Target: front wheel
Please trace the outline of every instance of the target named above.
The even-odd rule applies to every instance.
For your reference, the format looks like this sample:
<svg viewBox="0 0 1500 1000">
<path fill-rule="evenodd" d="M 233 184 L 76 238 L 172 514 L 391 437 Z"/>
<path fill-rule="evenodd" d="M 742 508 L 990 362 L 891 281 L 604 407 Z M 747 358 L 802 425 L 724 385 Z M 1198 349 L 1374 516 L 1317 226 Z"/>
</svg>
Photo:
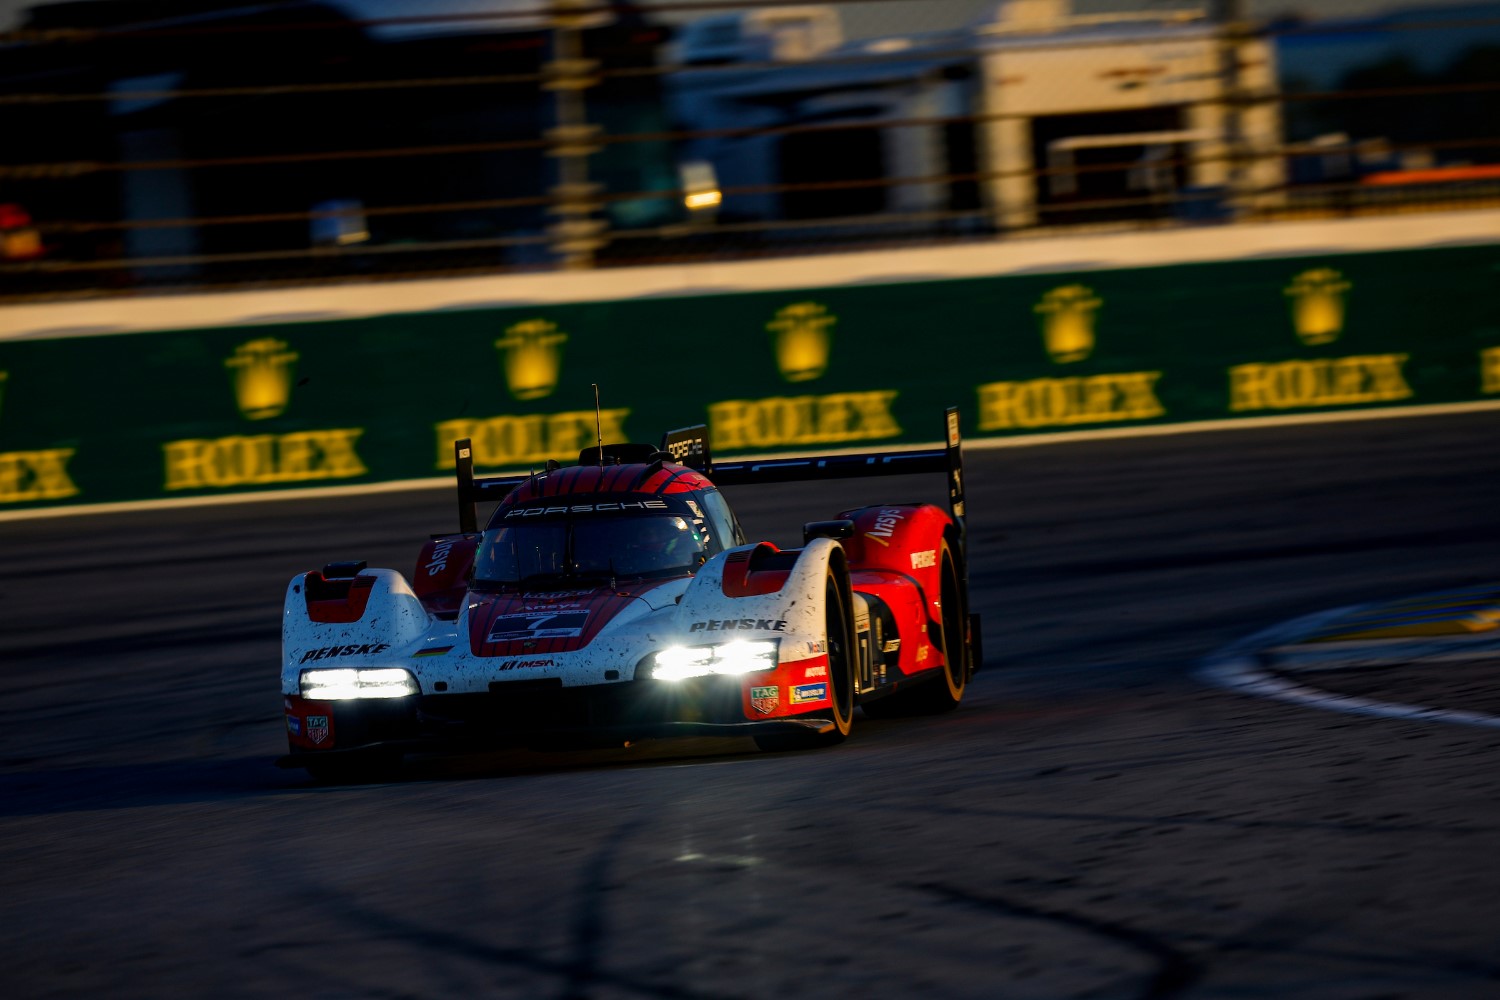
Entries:
<svg viewBox="0 0 1500 1000">
<path fill-rule="evenodd" d="M 853 631 L 852 600 L 847 587 L 831 566 L 825 584 L 825 647 L 827 651 L 831 727 L 822 732 L 775 733 L 754 736 L 755 743 L 763 751 L 799 750 L 831 746 L 843 742 L 848 736 L 852 728 L 855 675 L 853 659 L 856 653 Z"/>
</svg>

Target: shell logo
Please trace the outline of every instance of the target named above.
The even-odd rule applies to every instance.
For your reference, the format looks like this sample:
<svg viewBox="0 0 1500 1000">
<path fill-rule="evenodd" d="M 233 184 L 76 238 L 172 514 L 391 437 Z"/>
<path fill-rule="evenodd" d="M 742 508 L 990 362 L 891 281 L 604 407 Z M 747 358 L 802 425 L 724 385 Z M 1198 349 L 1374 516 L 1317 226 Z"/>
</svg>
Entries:
<svg viewBox="0 0 1500 1000">
<path fill-rule="evenodd" d="M 554 392 L 558 384 L 561 362 L 560 346 L 567 341 L 568 335 L 558 331 L 556 324 L 540 318 L 518 323 L 507 328 L 504 336 L 494 342 L 502 354 L 504 371 L 509 391 L 518 401 L 544 398 Z"/>
<path fill-rule="evenodd" d="M 1329 268 L 1315 268 L 1299 273 L 1283 291 L 1290 298 L 1291 317 L 1295 332 L 1303 343 L 1310 346 L 1332 343 L 1341 335 L 1345 323 L 1346 307 L 1346 294 L 1352 286 L 1339 271 Z"/>
<path fill-rule="evenodd" d="M 1045 294 L 1033 310 L 1042 318 L 1044 344 L 1053 361 L 1060 364 L 1079 362 L 1089 357 L 1095 345 L 1095 325 L 1097 313 L 1103 301 L 1090 288 L 1081 284 L 1072 284 L 1052 289 Z"/>
<path fill-rule="evenodd" d="M 766 324 L 766 329 L 772 334 L 774 352 L 781 375 L 788 382 L 803 382 L 819 378 L 827 369 L 831 345 L 830 328 L 837 323 L 837 317 L 829 313 L 826 307 L 815 302 L 803 302 L 787 306 L 779 310 L 772 321 Z"/>
<path fill-rule="evenodd" d="M 225 367 L 231 370 L 237 404 L 243 416 L 251 420 L 269 419 L 281 415 L 288 405 L 292 381 L 292 367 L 299 357 L 285 342 L 269 337 L 247 342 L 237 347 L 233 356 L 225 361 Z"/>
</svg>

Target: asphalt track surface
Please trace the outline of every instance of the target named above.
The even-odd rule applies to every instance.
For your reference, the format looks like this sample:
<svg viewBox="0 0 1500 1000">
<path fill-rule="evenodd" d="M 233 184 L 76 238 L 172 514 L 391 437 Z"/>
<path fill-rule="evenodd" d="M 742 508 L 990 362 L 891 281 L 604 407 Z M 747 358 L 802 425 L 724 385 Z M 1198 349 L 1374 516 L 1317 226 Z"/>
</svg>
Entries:
<svg viewBox="0 0 1500 1000">
<path fill-rule="evenodd" d="M 409 571 L 419 539 L 454 522 L 448 490 L 0 523 L 0 978 L 5 996 L 698 998 L 821 997 L 1500 997 L 1500 734 L 1492 729 L 1351 716 L 1249 697 L 1203 684 L 1194 669 L 1213 652 L 1258 630 L 1315 610 L 1500 579 L 1500 415 L 1488 413 L 970 452 L 973 605 L 984 615 L 987 662 L 958 712 L 942 718 L 856 722 L 852 740 L 832 750 L 764 755 L 742 740 L 659 743 L 620 751 L 414 760 L 389 784 L 323 788 L 270 764 L 284 746 L 277 680 L 280 596 L 292 573 L 348 556 Z M 891 481 L 741 490 L 734 499 L 749 530 L 791 544 L 803 520 L 829 516 L 846 502 L 924 498 L 937 483 Z M 1476 691 L 1493 707 L 1500 677 L 1470 668 L 1446 687 L 1437 672 L 1419 689 L 1450 703 Z"/>
</svg>

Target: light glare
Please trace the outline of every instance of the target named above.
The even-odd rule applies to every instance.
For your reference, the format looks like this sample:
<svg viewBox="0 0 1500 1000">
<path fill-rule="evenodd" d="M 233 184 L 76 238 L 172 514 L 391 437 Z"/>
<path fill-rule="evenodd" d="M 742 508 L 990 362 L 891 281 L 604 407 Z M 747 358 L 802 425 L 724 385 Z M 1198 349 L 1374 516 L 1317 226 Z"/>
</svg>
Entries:
<svg viewBox="0 0 1500 1000">
<path fill-rule="evenodd" d="M 419 689 L 415 681 L 407 671 L 399 668 L 381 668 L 361 670 L 343 668 L 311 670 L 302 672 L 300 685 L 302 696 L 314 700 L 343 700 L 367 698 L 395 698 L 418 694 Z"/>
<path fill-rule="evenodd" d="M 770 642 L 760 641 L 738 640 L 716 648 L 716 658 L 719 672 L 728 673 L 742 673 L 767 668 L 775 664 L 776 645 Z"/>
<path fill-rule="evenodd" d="M 672 681 L 715 674 L 734 675 L 773 669 L 778 662 L 776 641 L 737 640 L 718 646 L 683 647 L 669 647 L 656 654 L 652 675 L 658 679 Z"/>
</svg>

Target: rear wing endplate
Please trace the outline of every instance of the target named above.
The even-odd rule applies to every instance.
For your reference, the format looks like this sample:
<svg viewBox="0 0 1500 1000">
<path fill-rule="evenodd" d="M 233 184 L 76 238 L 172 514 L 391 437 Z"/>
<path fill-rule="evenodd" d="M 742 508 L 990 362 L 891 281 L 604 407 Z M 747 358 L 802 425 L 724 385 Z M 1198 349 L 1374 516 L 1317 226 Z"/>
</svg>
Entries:
<svg viewBox="0 0 1500 1000">
<path fill-rule="evenodd" d="M 474 475 L 471 439 L 466 438 L 455 441 L 455 465 L 456 469 L 460 533 L 477 533 L 477 503 L 482 500 L 499 500 L 517 486 L 525 482 L 527 477 L 491 478 L 476 479 Z"/>
</svg>

